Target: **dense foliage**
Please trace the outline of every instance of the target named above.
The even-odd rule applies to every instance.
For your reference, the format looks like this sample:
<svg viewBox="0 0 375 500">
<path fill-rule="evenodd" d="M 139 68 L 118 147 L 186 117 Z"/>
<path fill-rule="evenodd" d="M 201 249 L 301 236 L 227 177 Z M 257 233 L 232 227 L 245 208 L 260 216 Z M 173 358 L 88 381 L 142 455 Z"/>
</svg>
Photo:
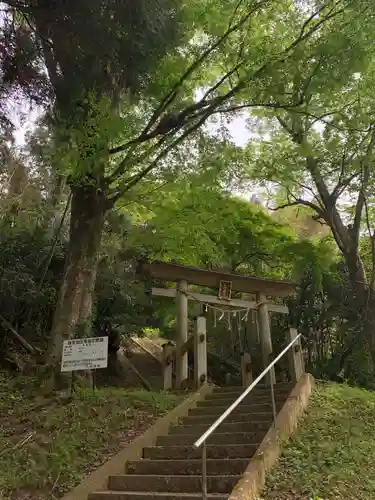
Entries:
<svg viewBox="0 0 375 500">
<path fill-rule="evenodd" d="M 127 334 L 156 327 L 173 337 L 173 311 L 166 301 L 149 298 L 147 284 L 136 274 L 137 264 L 146 257 L 295 281 L 298 293 L 288 299 L 291 311 L 289 321 L 303 333 L 306 363 L 316 375 L 371 385 L 375 371 L 375 313 L 374 156 L 375 136 L 372 91 L 374 80 L 373 34 L 374 6 L 367 0 L 334 0 L 302 2 L 256 0 L 219 2 L 211 0 L 189 3 L 176 0 L 109 2 L 89 1 L 73 4 L 10 0 L 3 2 L 0 44 L 0 150 L 0 299 L 1 341 L 7 360 L 20 350 L 9 324 L 27 340 L 29 354 L 40 355 L 55 372 L 64 338 L 80 331 L 88 335 L 110 321 Z M 210 343 L 217 352 L 236 358 L 232 329 L 223 323 L 212 328 Z M 28 124 L 25 145 L 17 144 L 15 130 L 25 117 L 25 102 L 39 115 L 34 127 Z M 273 317 L 275 351 L 283 345 L 286 321 Z M 236 146 L 237 126 L 246 129 L 245 146 Z M 256 190 L 268 205 L 247 201 Z M 244 325 L 236 329 L 246 337 Z"/>
</svg>

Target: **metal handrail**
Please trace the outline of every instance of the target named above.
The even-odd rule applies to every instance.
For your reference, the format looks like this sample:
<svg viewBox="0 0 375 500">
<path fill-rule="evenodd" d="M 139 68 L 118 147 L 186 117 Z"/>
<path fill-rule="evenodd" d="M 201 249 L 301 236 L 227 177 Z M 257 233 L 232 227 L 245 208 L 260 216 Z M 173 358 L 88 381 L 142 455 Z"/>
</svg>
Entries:
<svg viewBox="0 0 375 500">
<path fill-rule="evenodd" d="M 221 424 L 243 400 L 259 382 L 275 365 L 301 336 L 299 333 L 288 345 L 268 366 L 237 399 L 208 429 L 193 445 L 195 448 L 199 448 L 207 439 Z"/>
<path fill-rule="evenodd" d="M 206 441 L 210 436 L 225 420 L 232 412 L 264 377 L 298 340 L 302 336 L 299 333 L 288 345 L 268 366 L 244 391 L 236 400 L 201 436 L 194 444 L 193 446 L 197 449 L 203 445 L 202 452 L 202 499 L 207 500 L 207 475 L 206 452 L 207 454 L 206 445 Z M 276 410 L 273 386 L 273 381 L 271 376 L 270 384 L 271 390 L 274 424 L 276 419 Z"/>
</svg>

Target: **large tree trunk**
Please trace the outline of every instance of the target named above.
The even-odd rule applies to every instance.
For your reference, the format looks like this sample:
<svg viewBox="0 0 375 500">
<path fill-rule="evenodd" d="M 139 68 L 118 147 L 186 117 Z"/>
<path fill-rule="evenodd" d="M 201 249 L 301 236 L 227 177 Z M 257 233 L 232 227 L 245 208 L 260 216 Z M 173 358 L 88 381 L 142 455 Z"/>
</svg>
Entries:
<svg viewBox="0 0 375 500">
<path fill-rule="evenodd" d="M 375 301 L 374 290 L 370 289 L 362 261 L 357 252 L 352 251 L 346 255 L 344 255 L 353 289 L 355 297 L 354 298 L 358 307 L 358 312 L 363 324 L 363 338 L 366 339 L 371 356 L 374 376 L 375 376 Z"/>
<path fill-rule="evenodd" d="M 60 203 L 63 197 L 66 184 L 66 180 L 64 176 L 58 173 L 53 176 L 53 180 L 51 182 L 50 191 L 46 206 L 44 213 L 44 222 L 43 224 L 46 229 L 50 231 L 51 236 L 55 235 L 57 229 L 61 223 L 62 215 L 60 208 Z"/>
<path fill-rule="evenodd" d="M 359 307 L 360 314 L 363 324 L 363 338 L 366 339 L 371 356 L 372 362 L 372 370 L 375 377 L 375 298 L 373 294 L 373 290 L 369 290 L 366 284 L 357 282 L 356 293 L 356 297 Z"/>
<path fill-rule="evenodd" d="M 54 316 L 47 362 L 54 372 L 56 384 L 61 379 L 59 375 L 63 341 L 76 336 L 87 336 L 91 331 L 92 296 L 95 285 L 98 259 L 98 253 L 100 248 L 101 236 L 108 203 L 102 191 L 98 190 L 93 186 L 88 187 L 72 187 L 70 238 L 63 280 L 61 286 Z"/>
</svg>

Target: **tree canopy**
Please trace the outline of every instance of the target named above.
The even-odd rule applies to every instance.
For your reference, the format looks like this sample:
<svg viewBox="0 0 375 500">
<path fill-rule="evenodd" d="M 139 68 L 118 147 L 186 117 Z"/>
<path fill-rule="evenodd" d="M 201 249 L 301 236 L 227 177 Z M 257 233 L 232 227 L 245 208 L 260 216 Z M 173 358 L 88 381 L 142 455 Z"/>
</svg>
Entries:
<svg viewBox="0 0 375 500">
<path fill-rule="evenodd" d="M 86 335 L 104 321 L 113 320 L 128 332 L 152 326 L 166 327 L 171 317 L 160 303 L 151 304 L 134 271 L 138 261 L 146 257 L 298 281 L 298 293 L 289 299 L 297 312 L 289 319 L 304 331 L 308 363 L 321 374 L 334 377 L 343 371 L 354 380 L 360 379 L 352 360 L 363 354 L 360 347 L 367 344 L 375 371 L 375 295 L 374 172 L 373 168 L 375 137 L 372 89 L 374 83 L 373 28 L 375 9 L 369 0 L 273 1 L 263 0 L 193 1 L 171 0 L 56 2 L 6 0 L 2 4 L 0 52 L 0 116 L 1 120 L 0 215 L 2 249 L 1 311 L 15 311 L 7 320 L 29 335 L 32 330 L 39 331 L 46 363 L 56 373 L 63 340 L 82 332 Z M 15 144 L 14 126 L 25 118 L 26 103 L 38 111 L 38 120 L 28 131 L 23 149 Z M 233 135 L 233 119 L 247 129 L 248 143 L 237 147 Z M 254 191 L 267 199 L 266 206 L 248 201 Z M 276 331 L 283 331 L 276 320 Z"/>
</svg>

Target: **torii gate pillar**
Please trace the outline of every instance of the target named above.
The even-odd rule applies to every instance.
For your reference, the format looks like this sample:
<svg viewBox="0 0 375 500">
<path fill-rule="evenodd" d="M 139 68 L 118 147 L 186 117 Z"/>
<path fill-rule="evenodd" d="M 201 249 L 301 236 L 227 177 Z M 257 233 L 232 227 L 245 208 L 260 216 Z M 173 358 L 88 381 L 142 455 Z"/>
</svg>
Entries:
<svg viewBox="0 0 375 500">
<path fill-rule="evenodd" d="M 177 312 L 177 330 L 176 353 L 176 388 L 180 389 L 184 380 L 188 378 L 188 356 L 187 351 L 185 354 L 181 354 L 181 348 L 188 339 L 188 295 L 187 297 L 188 283 L 184 280 L 180 280 L 177 285 L 177 294 L 176 298 Z"/>
<path fill-rule="evenodd" d="M 272 341 L 268 309 L 267 305 L 266 298 L 263 294 L 257 293 L 256 297 L 259 304 L 258 309 L 258 313 L 260 336 L 262 351 L 262 368 L 265 369 L 269 364 L 271 360 L 272 350 Z M 265 381 L 267 385 L 274 384 L 276 380 L 275 375 L 275 371 L 273 367 L 270 372 L 265 376 Z"/>
</svg>

